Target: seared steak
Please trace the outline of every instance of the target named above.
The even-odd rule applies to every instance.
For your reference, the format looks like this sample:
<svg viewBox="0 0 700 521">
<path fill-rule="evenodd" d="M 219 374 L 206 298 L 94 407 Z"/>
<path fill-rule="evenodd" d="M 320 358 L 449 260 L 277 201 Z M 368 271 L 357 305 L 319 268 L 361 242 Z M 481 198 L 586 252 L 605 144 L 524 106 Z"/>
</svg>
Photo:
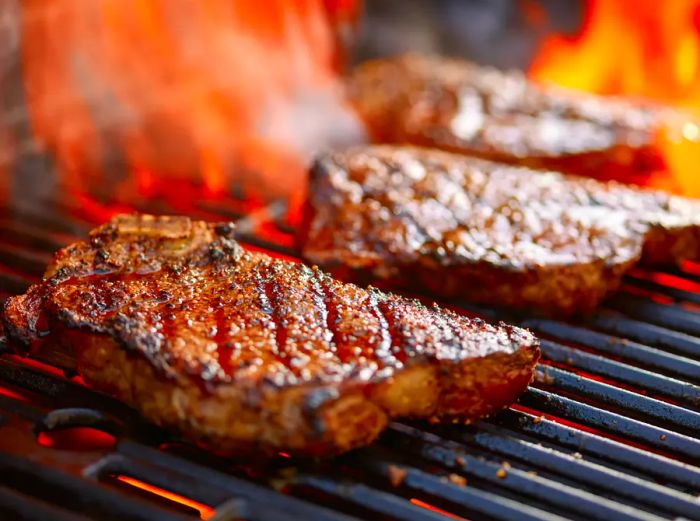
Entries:
<svg viewBox="0 0 700 521">
<path fill-rule="evenodd" d="M 409 55 L 396 58 L 365 62 L 355 70 L 348 82 L 348 94 L 375 142 L 430 146 L 509 163 L 601 178 L 641 182 L 665 165 L 654 140 L 665 119 L 657 108 L 635 104 L 610 97 L 603 97 L 532 83 L 519 71 L 502 71 L 455 59 Z"/>
<path fill-rule="evenodd" d="M 700 258 L 700 202 L 614 183 L 604 183 L 591 179 L 513 167 L 441 151 L 384 145 L 357 148 L 320 157 L 312 171 L 309 199 L 299 238 L 304 257 L 344 279 L 385 278 L 405 285 L 426 288 L 437 295 L 465 297 L 477 302 L 520 308 L 545 314 L 565 315 L 592 310 L 608 293 L 618 287 L 625 272 L 637 262 L 665 264 Z"/>
<path fill-rule="evenodd" d="M 338 453 L 372 441 L 392 417 L 421 417 L 472 420 L 510 404 L 530 381 L 539 353 L 537 340 L 527 331 L 502 324 L 495 327 L 436 307 L 428 308 L 415 301 L 338 282 L 319 270 L 247 251 L 232 239 L 233 225 L 190 222 L 189 218 L 143 216 L 120 216 L 93 231 L 88 241 L 76 243 L 58 252 L 43 281 L 7 303 L 2 316 L 10 342 L 23 354 L 60 349 L 73 352 L 77 368 L 89 385 L 112 394 L 136 408 L 147 419 L 176 430 L 222 454 L 246 450 L 283 451 L 305 454 Z"/>
</svg>

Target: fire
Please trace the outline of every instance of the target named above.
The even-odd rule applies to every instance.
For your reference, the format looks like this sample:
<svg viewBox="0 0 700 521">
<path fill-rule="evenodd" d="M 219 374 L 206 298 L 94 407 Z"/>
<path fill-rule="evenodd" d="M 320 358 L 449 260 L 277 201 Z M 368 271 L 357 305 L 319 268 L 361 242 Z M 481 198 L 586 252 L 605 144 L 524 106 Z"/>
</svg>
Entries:
<svg viewBox="0 0 700 521">
<path fill-rule="evenodd" d="M 537 81 L 557 83 L 563 86 L 602 94 L 623 95 L 647 99 L 694 113 L 700 108 L 700 0 L 682 0 L 660 3 L 653 0 L 588 0 L 585 5 L 584 20 L 579 33 L 573 36 L 554 35 L 545 38 L 529 70 L 530 76 Z M 700 187 L 694 166 L 700 162 L 700 127 L 695 123 L 687 120 L 679 124 L 670 126 L 659 138 L 659 147 L 663 152 L 668 171 L 661 173 L 650 181 L 652 185 L 700 197 Z"/>
<path fill-rule="evenodd" d="M 259 196 L 292 195 L 302 189 L 307 160 L 315 150 L 341 140 L 359 140 L 359 127 L 342 99 L 336 66 L 338 37 L 336 23 L 346 22 L 357 8 L 357 1 L 285 0 L 254 2 L 243 0 L 61 0 L 25 0 L 22 4 L 22 66 L 26 97 L 35 139 L 53 155 L 67 185 L 83 189 L 112 192 L 120 200 L 180 191 L 179 180 L 200 180 L 209 194 L 221 194 L 236 182 Z"/>
</svg>

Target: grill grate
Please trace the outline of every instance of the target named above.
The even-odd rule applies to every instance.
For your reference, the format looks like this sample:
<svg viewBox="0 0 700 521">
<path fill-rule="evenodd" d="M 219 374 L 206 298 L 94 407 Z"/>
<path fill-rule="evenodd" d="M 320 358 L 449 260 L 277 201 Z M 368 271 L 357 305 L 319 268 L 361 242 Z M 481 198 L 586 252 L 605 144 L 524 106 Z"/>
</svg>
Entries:
<svg viewBox="0 0 700 521">
<path fill-rule="evenodd" d="M 329 461 L 294 461 L 284 456 L 264 462 L 217 459 L 147 424 L 123 404 L 91 390 L 52 367 L 8 355 L 0 359 L 0 518 L 78 520 L 94 518 L 127 520 L 238 519 L 328 519 L 536 519 L 611 520 L 700 519 L 700 351 L 700 317 L 697 266 L 655 272 L 636 270 L 618 293 L 594 317 L 574 323 L 510 316 L 462 302 L 448 303 L 470 314 L 518 321 L 541 335 L 543 356 L 535 382 L 512 408 L 473 426 L 429 426 L 423 423 L 394 422 L 376 444 Z M 91 225 L 76 204 L 50 202 L 29 209 L 0 209 L 0 299 L 23 290 L 38 279 L 55 249 L 84 235 Z M 285 221 L 285 204 L 278 202 L 252 210 L 243 199 L 200 203 L 188 212 L 196 218 L 237 220 L 240 241 L 282 256 L 294 258 L 293 230 Z M 68 447 L 40 443 L 41 437 L 78 430 L 106 432 L 117 441 L 105 445 L 75 444 Z M 135 206 L 142 211 L 176 212 L 161 201 L 155 206 Z"/>
</svg>

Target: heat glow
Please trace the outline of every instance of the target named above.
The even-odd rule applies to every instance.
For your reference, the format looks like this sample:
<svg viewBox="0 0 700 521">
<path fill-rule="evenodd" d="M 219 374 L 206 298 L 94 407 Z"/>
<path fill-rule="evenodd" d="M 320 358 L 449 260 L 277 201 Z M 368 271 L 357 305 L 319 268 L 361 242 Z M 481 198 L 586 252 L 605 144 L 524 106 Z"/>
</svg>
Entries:
<svg viewBox="0 0 700 521">
<path fill-rule="evenodd" d="M 218 195 L 235 185 L 258 197 L 293 196 L 304 188 L 305 169 L 310 156 L 321 147 L 360 139 L 359 126 L 343 102 L 337 68 L 339 28 L 347 28 L 357 9 L 356 1 L 282 0 L 255 2 L 243 0 L 64 0 L 27 0 L 22 3 L 22 68 L 27 105 L 35 139 L 54 156 L 64 184 L 91 192 L 110 191 L 119 200 L 153 195 L 183 196 L 181 187 L 186 180 L 203 184 L 205 194 Z"/>
<path fill-rule="evenodd" d="M 529 70 L 530 76 L 537 81 L 554 83 L 567 87 L 601 94 L 630 96 L 648 99 L 694 113 L 695 118 L 700 111 L 700 3 L 696 0 L 679 0 L 671 2 L 657 2 L 653 0 L 586 0 L 583 22 L 577 34 L 570 36 L 554 34 L 545 38 Z M 700 162 L 700 126 L 691 120 L 669 129 L 658 137 L 658 145 L 663 153 L 667 169 L 651 180 L 652 185 L 682 193 L 691 196 L 700 197 L 700 178 L 695 170 Z"/>
</svg>

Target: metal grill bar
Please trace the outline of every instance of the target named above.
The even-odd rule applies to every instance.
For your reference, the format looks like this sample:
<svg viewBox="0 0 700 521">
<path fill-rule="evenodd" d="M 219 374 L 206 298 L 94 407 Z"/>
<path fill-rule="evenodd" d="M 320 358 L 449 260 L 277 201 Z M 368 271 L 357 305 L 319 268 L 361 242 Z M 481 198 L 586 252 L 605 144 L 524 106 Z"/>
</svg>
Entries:
<svg viewBox="0 0 700 521">
<path fill-rule="evenodd" d="M 25 291 L 30 284 L 36 280 L 11 273 L 7 273 L 0 271 L 0 299 L 3 293 L 7 295 L 19 294 Z"/>
<path fill-rule="evenodd" d="M 700 461 L 700 441 L 664 428 L 658 427 L 618 414 L 539 389 L 529 388 L 517 402 L 538 410 L 555 414 L 633 440 L 644 443 L 661 451 L 674 453 L 693 461 Z"/>
<path fill-rule="evenodd" d="M 375 489 L 360 483 L 355 483 L 345 480 L 322 476 L 302 475 L 297 479 L 298 483 L 312 487 L 342 499 L 372 510 L 378 513 L 408 521 L 444 521 L 445 517 L 441 514 L 418 507 L 393 494 Z"/>
<path fill-rule="evenodd" d="M 700 461 L 700 441 L 688 436 L 698 430 L 700 399 L 700 379 L 700 339 L 692 335 L 700 328 L 700 314 L 674 304 L 661 304 L 623 293 L 586 323 L 571 324 L 530 318 L 526 325 L 554 339 L 543 341 L 542 379 L 520 399 L 521 406 L 556 417 L 553 421 L 516 410 L 505 411 L 489 422 L 478 422 L 477 428 L 417 426 L 395 423 L 377 445 L 353 453 L 327 465 L 305 464 L 293 479 L 284 478 L 292 497 L 261 486 L 276 483 L 279 477 L 274 470 L 258 476 L 261 485 L 210 465 L 218 461 L 201 455 L 191 461 L 151 448 L 168 435 L 147 425 L 122 404 L 55 375 L 49 375 L 10 360 L 0 360 L 0 383 L 27 393 L 29 404 L 0 394 L 0 409 L 11 418 L 22 418 L 42 432 L 81 425 L 109 431 L 120 440 L 114 452 L 99 459 L 85 471 L 91 486 L 107 490 L 100 480 L 113 474 L 124 474 L 215 507 L 220 515 L 260 519 L 350 519 L 347 514 L 370 518 L 417 519 L 444 519 L 443 515 L 409 500 L 412 494 L 450 512 L 471 519 L 637 519 L 700 518 L 695 494 L 700 493 L 700 468 L 677 460 Z M 49 256 L 58 244 L 84 236 L 90 224 L 74 217 L 80 209 L 66 204 L 56 207 L 49 204 L 16 214 L 0 209 L 0 293 L 17 293 L 40 275 Z M 198 204 L 194 214 L 207 218 L 243 218 L 238 233 L 240 241 L 293 258 L 292 229 L 283 224 L 285 205 L 280 202 L 247 215 L 242 201 Z M 693 302 L 696 294 L 648 281 L 643 273 L 629 276 L 625 284 L 680 301 Z M 452 471 L 470 478 L 467 488 L 447 480 L 446 474 Z M 389 487 L 392 469 L 398 467 L 406 472 L 399 487 Z M 0 487 L 0 508 L 23 500 L 11 489 L 6 502 Z M 499 312 L 465 304 L 464 309 L 499 319 Z M 561 368 L 578 369 L 608 379 L 605 383 Z M 665 272 L 698 282 L 700 278 L 673 268 Z M 673 404 L 642 394 L 647 391 L 672 400 Z M 261 232 L 272 223 L 277 227 L 273 237 Z M 593 433 L 577 428 L 577 424 L 599 430 Z M 338 478 L 339 465 L 350 473 Z M 501 465 L 503 459 L 512 460 L 513 468 Z M 172 513 L 151 507 L 162 516 Z M 171 211 L 161 201 L 159 211 Z M 634 445 L 638 442 L 660 453 Z M 636 301 L 648 304 L 637 309 Z M 630 389 L 615 386 L 618 381 Z"/>
<path fill-rule="evenodd" d="M 30 251 L 9 245 L 4 245 L 0 252 L 0 262 L 9 267 L 35 277 L 40 277 L 45 270 L 48 263 L 51 259 L 51 256 Z"/>
<path fill-rule="evenodd" d="M 612 496 L 622 496 L 653 507 L 659 510 L 682 516 L 700 517 L 700 505 L 692 496 L 652 483 L 618 470 L 587 460 L 579 453 L 568 454 L 518 437 L 514 432 L 480 421 L 478 432 L 450 429 L 451 434 L 482 449 L 497 453 L 501 456 L 517 459 L 523 463 L 550 471 L 582 483 L 588 487 L 601 489 Z"/>
<path fill-rule="evenodd" d="M 661 348 L 666 348 L 679 353 L 687 355 L 696 359 L 700 356 L 700 339 L 689 335 L 644 322 L 630 319 L 618 313 L 611 314 L 603 312 L 596 315 L 590 322 L 591 326 L 612 334 L 640 342 L 644 344 L 657 346 Z"/>
<path fill-rule="evenodd" d="M 700 362 L 686 357 L 677 355 L 658 349 L 624 339 L 618 338 L 564 323 L 541 319 L 532 319 L 524 322 L 524 325 L 546 335 L 562 340 L 573 342 L 650 367 L 692 380 L 700 379 Z"/>
<path fill-rule="evenodd" d="M 700 304 L 700 294 L 668 286 L 652 281 L 640 278 L 633 275 L 628 275 L 625 279 L 626 282 L 631 284 L 636 287 L 647 290 L 653 293 L 662 294 L 677 300 Z"/>
<path fill-rule="evenodd" d="M 153 508 L 149 504 L 97 485 L 87 480 L 76 478 L 35 463 L 29 460 L 6 453 L 0 453 L 0 478 L 4 486 L 16 488 L 22 484 L 28 489 L 40 491 L 71 510 L 80 512 L 88 510 L 102 519 L 118 521 L 124 520 L 135 521 L 185 521 L 187 517 L 169 513 Z"/>
<path fill-rule="evenodd" d="M 181 488 L 183 494 L 188 492 L 183 488 L 198 483 L 197 490 L 203 493 L 208 489 L 210 495 L 212 490 L 218 490 L 230 496 L 244 499 L 248 502 L 251 516 L 257 519 L 284 520 L 295 521 L 301 519 L 312 519 L 320 521 L 351 521 L 352 517 L 287 496 L 279 494 L 235 477 L 201 466 L 140 444 L 129 441 L 119 442 L 118 449 L 120 454 L 138 461 L 146 462 L 150 465 L 164 471 L 187 479 L 187 485 L 170 485 Z M 141 474 L 144 478 L 157 480 L 157 476 L 148 476 Z M 194 499 L 201 499 L 196 495 Z M 207 498 L 201 496 L 202 500 Z"/>
<path fill-rule="evenodd" d="M 558 521 L 565 518 L 538 508 L 532 507 L 492 493 L 467 486 L 461 486 L 451 483 L 444 476 L 439 477 L 411 466 L 397 466 L 387 462 L 385 456 L 366 452 L 358 458 L 361 467 L 377 474 L 388 480 L 393 469 L 399 468 L 405 474 L 402 485 L 463 506 L 471 510 L 485 514 L 497 519 L 547 520 Z"/>
<path fill-rule="evenodd" d="M 633 469 L 666 483 L 672 483 L 684 488 L 693 489 L 700 487 L 700 469 L 660 455 L 577 429 L 537 416 L 512 410 L 507 410 L 497 416 L 496 423 L 520 433 L 532 436 L 536 439 L 552 442 L 560 446 L 575 450 L 626 468 Z"/>
<path fill-rule="evenodd" d="M 517 437 L 516 433 L 480 421 L 477 431 L 459 429 L 445 429 L 452 437 L 503 457 L 516 459 L 524 464 L 541 468 L 582 483 L 591 488 L 605 490 L 610 496 L 622 496 L 676 515 L 695 517 L 700 517 L 700 504 L 688 495 L 641 479 L 603 465 L 585 460 L 579 452 L 569 454 Z"/>
<path fill-rule="evenodd" d="M 665 396 L 696 407 L 700 407 L 700 387 L 677 379 L 661 376 L 656 373 L 597 355 L 569 347 L 547 340 L 541 340 L 542 355 L 549 360 L 566 364 L 577 369 L 602 376 Z"/>
<path fill-rule="evenodd" d="M 617 295 L 608 300 L 607 304 L 615 309 L 635 318 L 643 320 L 650 323 L 660 325 L 678 331 L 684 332 L 696 336 L 700 335 L 700 319 L 696 313 L 691 312 L 676 304 L 659 304 L 650 300 L 628 295 Z"/>
<path fill-rule="evenodd" d="M 662 519 L 656 516 L 601 497 L 579 488 L 513 467 L 506 470 L 499 464 L 475 457 L 465 452 L 459 444 L 425 431 L 401 424 L 393 424 L 389 433 L 393 446 L 400 446 L 402 450 L 415 454 L 428 460 L 462 472 L 469 476 L 483 480 L 518 495 L 525 495 L 545 504 L 553 505 L 565 511 L 575 511 L 584 512 L 592 518 L 605 521 L 611 518 L 625 520 L 655 520 Z"/>
<path fill-rule="evenodd" d="M 572 392 L 592 400 L 596 400 L 603 404 L 610 405 L 645 415 L 651 419 L 655 419 L 667 425 L 693 430 L 700 431 L 700 414 L 690 410 L 590 379 L 550 366 L 540 367 L 539 374 L 539 381 L 560 391 Z"/>
<path fill-rule="evenodd" d="M 73 237 L 63 234 L 47 234 L 46 231 L 37 230 L 33 227 L 0 218 L 0 233 L 5 241 L 25 245 L 40 251 L 40 250 L 51 252 L 55 251 L 71 241 Z"/>
<path fill-rule="evenodd" d="M 90 521 L 89 518 L 69 511 L 64 510 L 30 496 L 22 494 L 8 487 L 0 486 L 0 516 L 4 519 L 8 519 L 28 521 L 44 521 L 48 520 L 57 521 Z"/>
<path fill-rule="evenodd" d="M 152 465 L 148 462 L 138 462 L 118 454 L 114 454 L 104 458 L 94 465 L 86 469 L 85 475 L 97 479 L 105 479 L 113 475 L 124 475 L 163 489 L 194 499 L 203 504 L 213 506 L 222 504 L 230 500 L 230 495 L 218 488 L 212 487 L 206 482 L 201 482 L 190 477 Z M 243 500 L 238 500 L 238 512 L 228 512 L 242 518 L 248 517 L 248 503 Z"/>
<path fill-rule="evenodd" d="M 88 223 L 77 221 L 73 216 L 61 215 L 55 211 L 55 203 L 51 201 L 43 201 L 42 204 L 30 208 L 24 207 L 0 207 L 0 214 L 8 221 L 15 225 L 20 222 L 24 225 L 30 226 L 39 231 L 44 230 L 44 236 L 47 232 L 64 234 L 72 239 L 84 236 L 86 232 L 90 227 Z"/>
</svg>

